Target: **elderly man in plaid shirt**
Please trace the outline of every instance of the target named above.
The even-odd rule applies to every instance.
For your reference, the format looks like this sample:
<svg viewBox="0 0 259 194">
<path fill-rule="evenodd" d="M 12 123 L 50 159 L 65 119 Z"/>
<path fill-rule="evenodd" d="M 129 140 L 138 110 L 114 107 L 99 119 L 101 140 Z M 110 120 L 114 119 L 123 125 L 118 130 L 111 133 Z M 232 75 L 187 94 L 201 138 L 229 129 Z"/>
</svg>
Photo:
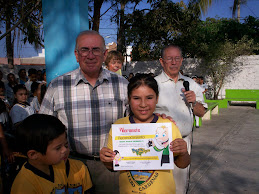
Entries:
<svg viewBox="0 0 259 194">
<path fill-rule="evenodd" d="M 119 193 L 118 178 L 118 172 L 109 172 L 99 159 L 99 152 L 102 147 L 106 146 L 107 137 L 112 123 L 123 116 L 125 112 L 127 103 L 127 86 L 128 82 L 125 78 L 103 68 L 102 65 L 106 58 L 107 54 L 103 37 L 94 31 L 83 31 L 78 35 L 74 52 L 80 67 L 53 80 L 49 85 L 40 109 L 40 113 L 54 115 L 60 119 L 67 127 L 68 131 L 68 138 L 71 150 L 71 155 L 75 158 L 79 159 L 84 162 L 88 166 L 94 186 L 95 193 Z"/>
</svg>

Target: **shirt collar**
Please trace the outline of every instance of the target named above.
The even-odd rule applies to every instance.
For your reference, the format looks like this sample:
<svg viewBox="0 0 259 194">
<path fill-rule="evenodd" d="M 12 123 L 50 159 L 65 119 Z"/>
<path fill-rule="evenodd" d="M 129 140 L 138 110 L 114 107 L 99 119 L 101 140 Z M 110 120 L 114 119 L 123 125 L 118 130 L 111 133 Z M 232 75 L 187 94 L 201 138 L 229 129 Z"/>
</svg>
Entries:
<svg viewBox="0 0 259 194">
<path fill-rule="evenodd" d="M 163 69 L 162 73 L 161 82 L 174 81 L 174 80 L 167 75 L 164 71 Z M 183 75 L 180 73 L 178 73 L 178 81 L 182 79 L 183 79 Z"/>
<path fill-rule="evenodd" d="M 156 123 L 158 121 L 158 117 L 155 113 L 154 115 L 153 113 L 154 117 L 150 123 Z M 131 115 L 130 117 L 129 115 L 129 120 L 131 124 L 135 123 L 135 121 L 133 117 L 133 115 Z"/>
<path fill-rule="evenodd" d="M 75 86 L 82 82 L 87 83 L 89 83 L 87 79 L 86 79 L 81 71 L 81 68 L 80 67 L 76 70 L 75 75 L 75 80 L 74 84 Z M 109 71 L 105 69 L 102 67 L 100 71 L 100 73 L 98 79 L 99 83 L 101 83 L 105 81 L 106 80 L 110 81 L 110 77 L 108 73 Z"/>
</svg>

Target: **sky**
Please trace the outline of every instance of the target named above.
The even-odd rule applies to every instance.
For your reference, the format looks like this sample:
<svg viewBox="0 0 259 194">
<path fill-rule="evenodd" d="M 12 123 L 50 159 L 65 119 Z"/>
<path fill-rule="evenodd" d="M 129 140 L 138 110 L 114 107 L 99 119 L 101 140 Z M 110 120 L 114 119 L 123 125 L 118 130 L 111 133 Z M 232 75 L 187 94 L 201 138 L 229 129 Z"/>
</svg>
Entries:
<svg viewBox="0 0 259 194">
<path fill-rule="evenodd" d="M 231 8 L 233 4 L 233 0 L 219 0 L 214 2 L 208 10 L 206 14 L 201 17 L 202 20 L 206 20 L 207 17 L 216 18 L 214 17 L 225 18 L 232 18 L 232 13 Z M 110 17 L 115 13 L 111 10 L 105 14 L 101 19 L 100 28 L 99 32 L 105 39 L 106 44 L 116 42 L 117 36 L 116 37 L 117 29 L 117 25 L 111 22 L 110 21 Z M 246 17 L 250 15 L 254 17 L 259 18 L 259 0 L 247 0 L 247 4 L 241 5 L 241 22 Z M 14 50 L 15 54 L 15 57 L 19 57 L 23 58 L 28 57 L 38 56 L 39 53 L 41 53 L 41 50 L 36 51 L 33 46 L 28 44 L 24 45 L 20 44 L 17 48 L 17 42 Z M 6 55 L 5 46 L 5 42 L 3 38 L 0 42 L 0 57 L 5 57 Z M 104 3 L 100 13 L 104 13 L 110 6 L 110 3 Z M 147 8 L 150 6 L 145 3 L 141 3 L 137 8 L 141 9 L 142 8 Z M 178 2 L 181 0 L 173 0 L 173 2 Z M 184 0 L 185 4 L 189 0 Z M 127 7 L 130 8 L 130 6 Z"/>
</svg>

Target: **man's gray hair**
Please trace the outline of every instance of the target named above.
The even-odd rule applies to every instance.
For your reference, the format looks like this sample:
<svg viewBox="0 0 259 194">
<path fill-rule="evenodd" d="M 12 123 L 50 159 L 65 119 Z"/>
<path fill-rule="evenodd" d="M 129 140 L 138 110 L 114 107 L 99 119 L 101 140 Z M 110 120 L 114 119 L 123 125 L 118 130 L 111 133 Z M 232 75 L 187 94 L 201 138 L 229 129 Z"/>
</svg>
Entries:
<svg viewBox="0 0 259 194">
<path fill-rule="evenodd" d="M 103 50 L 106 50 L 105 41 L 103 37 L 96 31 L 92 30 L 86 30 L 81 32 L 80 32 L 77 37 L 76 40 L 75 50 L 79 49 L 78 48 L 78 40 L 81 36 L 86 35 L 96 35 L 100 36 L 101 40 L 102 38 L 103 46 Z"/>
<path fill-rule="evenodd" d="M 164 56 L 164 53 L 166 49 L 170 48 L 174 48 L 179 50 L 180 52 L 181 58 L 182 56 L 182 50 L 179 46 L 171 44 L 166 46 L 162 49 L 161 54 L 161 58 L 165 57 Z"/>
</svg>

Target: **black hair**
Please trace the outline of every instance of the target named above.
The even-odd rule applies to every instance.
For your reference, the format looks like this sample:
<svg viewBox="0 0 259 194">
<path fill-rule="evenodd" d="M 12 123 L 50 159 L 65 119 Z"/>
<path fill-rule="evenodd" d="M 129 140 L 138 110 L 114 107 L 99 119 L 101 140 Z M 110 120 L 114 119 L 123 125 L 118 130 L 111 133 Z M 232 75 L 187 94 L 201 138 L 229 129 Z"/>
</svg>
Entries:
<svg viewBox="0 0 259 194">
<path fill-rule="evenodd" d="M 5 102 L 1 99 L 0 100 L 0 114 L 7 111 L 6 108 Z M 1 126 L 1 122 L 0 124 Z"/>
<path fill-rule="evenodd" d="M 37 74 L 37 70 L 33 68 L 30 68 L 28 71 L 28 75 L 31 76 L 33 74 Z"/>
<path fill-rule="evenodd" d="M 143 74 L 137 73 L 135 76 L 130 79 L 128 86 L 128 99 L 130 100 L 131 95 L 133 90 L 138 88 L 143 85 L 143 86 L 147 86 L 152 89 L 156 94 L 157 98 L 159 95 L 159 91 L 157 82 L 154 78 L 154 77 L 149 74 Z M 133 113 L 130 107 L 129 106 L 130 110 L 130 115 L 133 115 Z"/>
<path fill-rule="evenodd" d="M 21 72 L 24 71 L 26 72 L 27 71 L 23 68 L 19 70 L 18 74 L 20 77 Z"/>
<path fill-rule="evenodd" d="M 118 153 L 120 152 L 118 150 L 114 150 L 116 156 Z"/>
<path fill-rule="evenodd" d="M 18 91 L 18 90 L 22 89 L 27 91 L 27 90 L 24 84 L 19 84 L 15 86 L 14 85 L 13 91 L 15 95 Z"/>
<path fill-rule="evenodd" d="M 16 132 L 17 149 L 22 153 L 27 156 L 27 152 L 30 150 L 34 150 L 41 153 L 41 154 L 45 155 L 47 150 L 48 145 L 55 139 L 57 138 L 65 132 L 66 132 L 66 128 L 64 124 L 57 118 L 53 116 L 49 115 L 41 114 L 33 114 L 22 121 L 18 126 Z"/>
<path fill-rule="evenodd" d="M 31 85 L 31 92 L 32 94 L 37 90 L 40 83 L 37 82 L 33 82 Z"/>
<path fill-rule="evenodd" d="M 4 82 L 0 82 L 0 88 L 3 88 L 5 91 L 5 87 Z"/>
<path fill-rule="evenodd" d="M 14 94 L 15 94 L 20 90 L 26 90 L 27 94 L 28 93 L 27 89 L 24 84 L 17 84 L 19 85 L 15 85 L 13 89 Z M 17 99 L 15 97 L 13 104 L 14 104 L 18 103 Z M 26 102 L 25 104 L 28 105 L 30 104 Z"/>
<path fill-rule="evenodd" d="M 157 96 L 158 98 L 159 94 L 158 85 L 156 81 L 153 76 L 152 76 L 148 74 L 139 74 L 139 73 L 134 76 L 134 77 L 130 79 L 128 86 L 128 99 L 130 99 L 131 94 L 133 90 L 138 88 L 142 85 L 148 86 L 149 88 L 153 89 Z"/>
<path fill-rule="evenodd" d="M 45 84 L 42 84 L 41 87 L 41 94 L 40 99 L 41 97 L 41 102 L 42 102 L 46 92 L 47 88 Z"/>
</svg>

